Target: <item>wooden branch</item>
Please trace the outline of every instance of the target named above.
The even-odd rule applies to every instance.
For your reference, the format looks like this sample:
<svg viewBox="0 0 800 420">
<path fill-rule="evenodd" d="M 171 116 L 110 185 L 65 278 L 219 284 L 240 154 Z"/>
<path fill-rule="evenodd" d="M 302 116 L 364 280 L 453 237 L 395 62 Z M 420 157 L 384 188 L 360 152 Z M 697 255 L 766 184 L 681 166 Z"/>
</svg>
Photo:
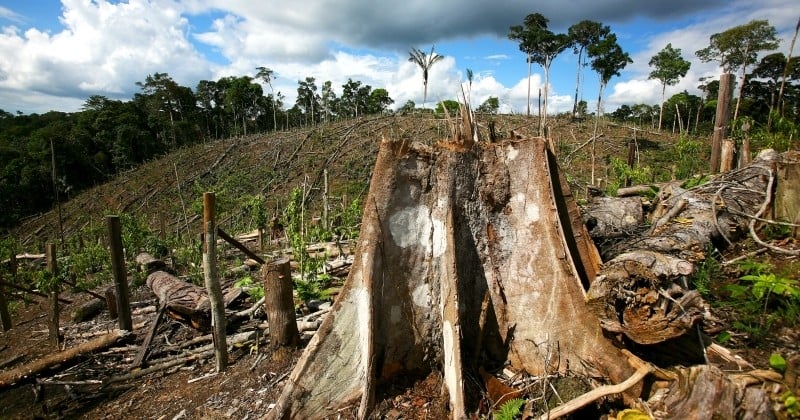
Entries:
<svg viewBox="0 0 800 420">
<path fill-rule="evenodd" d="M 265 264 L 265 260 L 264 260 L 234 238 L 229 235 L 220 228 L 217 228 L 217 233 L 220 238 L 226 241 L 241 251 L 250 258 L 256 261 L 261 264 Z"/>
<path fill-rule="evenodd" d="M 539 420 L 544 420 L 555 419 L 571 413 L 587 405 L 596 400 L 609 395 L 621 393 L 627 390 L 639 382 L 653 370 L 652 366 L 648 364 L 642 364 L 628 379 L 616 385 L 607 385 L 599 387 L 572 400 L 558 407 L 539 417 Z"/>
<path fill-rule="evenodd" d="M 156 317 L 150 328 L 146 337 L 136 357 L 133 362 L 132 366 L 135 368 L 141 367 L 145 360 L 149 347 L 167 308 L 166 304 L 162 303 L 159 307 Z"/>
<path fill-rule="evenodd" d="M 86 342 L 72 348 L 40 358 L 30 363 L 8 371 L 0 372 L 0 389 L 13 385 L 31 377 L 53 366 L 64 363 L 88 353 L 103 349 L 112 345 L 122 338 L 127 336 L 129 332 L 121 330 L 113 330 L 115 331 L 91 341 Z"/>
</svg>

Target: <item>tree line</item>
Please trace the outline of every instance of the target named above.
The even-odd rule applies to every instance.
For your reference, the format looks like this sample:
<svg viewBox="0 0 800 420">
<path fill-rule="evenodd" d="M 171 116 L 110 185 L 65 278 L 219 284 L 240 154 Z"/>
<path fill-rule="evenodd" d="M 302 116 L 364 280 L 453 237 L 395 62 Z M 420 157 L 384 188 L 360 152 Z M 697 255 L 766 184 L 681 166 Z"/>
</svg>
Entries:
<svg viewBox="0 0 800 420">
<path fill-rule="evenodd" d="M 214 80 L 201 80 L 194 89 L 179 84 L 166 73 L 151 74 L 136 84 L 140 89 L 129 101 L 117 100 L 98 95 L 88 97 L 80 111 L 70 113 L 53 111 L 41 114 L 22 115 L 0 110 L 0 209 L 0 230 L 15 225 L 22 218 L 51 208 L 58 197 L 68 198 L 70 194 L 104 182 L 114 175 L 174 149 L 211 140 L 311 125 L 343 118 L 386 112 L 394 102 L 385 88 L 376 88 L 350 78 L 337 93 L 329 80 L 318 86 L 315 78 L 311 77 L 298 81 L 297 100 L 293 106 L 287 109 L 284 95 L 271 89 L 275 73 L 267 67 L 258 67 L 255 76 L 230 76 Z M 270 88 L 265 95 L 262 83 Z"/>
</svg>

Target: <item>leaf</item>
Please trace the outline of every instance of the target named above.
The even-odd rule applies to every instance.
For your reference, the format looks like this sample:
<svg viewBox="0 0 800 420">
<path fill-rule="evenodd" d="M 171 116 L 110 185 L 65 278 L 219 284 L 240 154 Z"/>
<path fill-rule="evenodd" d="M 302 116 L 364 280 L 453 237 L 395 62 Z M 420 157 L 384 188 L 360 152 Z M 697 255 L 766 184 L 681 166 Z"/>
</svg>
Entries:
<svg viewBox="0 0 800 420">
<path fill-rule="evenodd" d="M 770 367 L 780 372 L 784 372 L 786 370 L 787 364 L 786 360 L 778 353 L 774 353 L 770 356 L 769 361 Z"/>
<path fill-rule="evenodd" d="M 724 344 L 732 338 L 730 337 L 732 337 L 730 333 L 726 331 L 724 331 L 717 335 L 717 340 L 720 344 Z"/>
<path fill-rule="evenodd" d="M 636 409 L 625 409 L 617 414 L 616 420 L 651 420 L 651 418 L 648 414 Z"/>
<path fill-rule="evenodd" d="M 500 409 L 494 412 L 494 418 L 497 420 L 513 420 L 516 416 L 520 414 L 522 408 L 526 402 L 525 400 L 519 398 L 515 398 L 507 401 L 500 407 Z"/>
</svg>

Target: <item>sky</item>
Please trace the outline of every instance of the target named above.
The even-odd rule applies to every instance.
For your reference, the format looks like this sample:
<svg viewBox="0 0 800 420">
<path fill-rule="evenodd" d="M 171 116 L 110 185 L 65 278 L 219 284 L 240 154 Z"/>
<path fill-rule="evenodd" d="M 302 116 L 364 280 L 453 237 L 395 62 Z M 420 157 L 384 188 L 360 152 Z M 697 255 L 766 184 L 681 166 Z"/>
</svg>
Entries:
<svg viewBox="0 0 800 420">
<path fill-rule="evenodd" d="M 265 66 L 276 72 L 272 88 L 284 95 L 288 107 L 295 103 L 298 80 L 314 76 L 318 87 L 330 79 L 338 96 L 349 78 L 388 91 L 397 108 L 410 100 L 421 106 L 423 102 L 421 69 L 407 60 L 412 47 L 429 52 L 432 46 L 444 58 L 431 68 L 427 100 L 428 107 L 440 100 L 458 98 L 469 68 L 474 74 L 469 101 L 476 107 L 491 96 L 499 97 L 502 112 L 525 113 L 528 79 L 526 59 L 516 42 L 508 39 L 509 26 L 521 24 L 528 13 L 540 13 L 549 19 L 549 30 L 565 34 L 570 26 L 586 18 L 609 26 L 633 61 L 608 83 L 602 105 L 607 112 L 623 104 L 659 104 L 662 89 L 658 80 L 648 80 L 650 59 L 669 43 L 682 50 L 683 57 L 692 63 L 689 72 L 677 85 L 666 88 L 667 97 L 684 90 L 699 95 L 700 78 L 718 77 L 720 70 L 716 63 L 700 63 L 694 52 L 709 45 L 709 36 L 754 19 L 765 19 L 776 28 L 781 41 L 779 51 L 786 55 L 800 14 L 800 0 L 471 0 L 159 0 L 0 0 L 0 109 L 12 113 L 77 112 L 91 95 L 102 95 L 113 99 L 128 100 L 141 90 L 136 84 L 155 72 L 167 73 L 179 84 L 195 89 L 199 80 L 217 80 L 226 76 L 256 76 L 256 67 Z M 551 64 L 549 113 L 571 111 L 576 84 L 577 56 L 567 49 Z M 580 95 L 594 111 L 599 88 L 597 74 L 589 68 L 583 69 Z M 534 64 L 531 79 L 532 109 L 536 110 L 537 93 L 544 83 L 544 71 Z"/>
</svg>

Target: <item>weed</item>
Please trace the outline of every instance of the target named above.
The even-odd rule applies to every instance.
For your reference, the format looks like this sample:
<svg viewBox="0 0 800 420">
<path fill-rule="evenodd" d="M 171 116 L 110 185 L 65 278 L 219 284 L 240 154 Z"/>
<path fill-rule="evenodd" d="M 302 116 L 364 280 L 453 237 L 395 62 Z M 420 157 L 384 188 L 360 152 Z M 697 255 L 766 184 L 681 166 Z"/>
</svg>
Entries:
<svg viewBox="0 0 800 420">
<path fill-rule="evenodd" d="M 616 157 L 611 157 L 610 164 L 610 168 L 614 175 L 614 179 L 610 181 L 606 192 L 610 195 L 615 195 L 618 188 L 622 186 L 628 178 L 633 184 L 643 184 L 649 182 L 652 178 L 652 170 L 647 166 L 632 168 L 624 161 Z"/>
<path fill-rule="evenodd" d="M 503 403 L 500 408 L 493 413 L 494 420 L 512 420 L 520 417 L 522 408 L 525 405 L 526 401 L 520 398 L 514 398 Z"/>
<path fill-rule="evenodd" d="M 241 287 L 243 291 L 249 295 L 254 301 L 257 301 L 264 297 L 264 292 L 263 285 L 259 282 L 255 282 L 251 276 L 245 276 L 239 280 L 234 283 L 234 287 Z"/>
<path fill-rule="evenodd" d="M 725 277 L 722 267 L 717 259 L 712 257 L 712 252 L 705 253 L 709 256 L 698 265 L 696 270 L 689 279 L 689 282 L 695 290 L 697 290 L 704 298 L 708 298 L 711 294 L 711 285 L 726 278 Z"/>
</svg>

